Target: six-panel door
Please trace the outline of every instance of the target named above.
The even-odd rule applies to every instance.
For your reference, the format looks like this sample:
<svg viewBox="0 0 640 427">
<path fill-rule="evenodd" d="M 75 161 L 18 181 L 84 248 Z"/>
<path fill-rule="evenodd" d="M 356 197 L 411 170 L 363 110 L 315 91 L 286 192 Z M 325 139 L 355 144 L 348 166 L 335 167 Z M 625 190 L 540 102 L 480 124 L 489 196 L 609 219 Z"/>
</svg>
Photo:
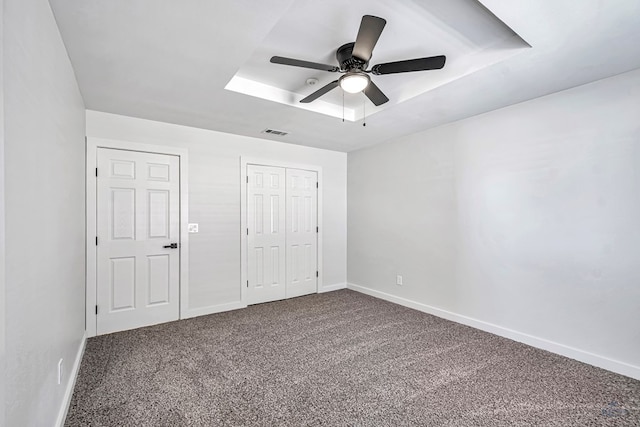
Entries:
<svg viewBox="0 0 640 427">
<path fill-rule="evenodd" d="M 287 215 L 286 219 L 287 229 L 286 237 L 287 245 L 287 278 L 286 297 L 290 298 L 315 293 L 317 288 L 317 173 L 312 171 L 293 169 L 286 169 L 287 189 Z"/>
<path fill-rule="evenodd" d="M 314 293 L 317 289 L 317 172 L 271 166 L 247 165 L 247 256 L 248 280 L 247 304 L 253 304 L 277 300 Z"/>
<path fill-rule="evenodd" d="M 172 243 L 179 244 L 179 160 L 177 156 L 99 148 L 97 155 L 98 174 L 97 181 L 97 305 L 97 334 L 103 334 L 175 320 L 179 318 L 179 247 L 171 248 Z"/>
<path fill-rule="evenodd" d="M 285 191 L 285 172 L 284 168 L 250 165 L 246 168 L 248 178 L 247 187 L 247 225 L 248 257 L 247 261 L 248 271 L 248 304 L 272 301 L 286 298 L 286 264 Z"/>
</svg>

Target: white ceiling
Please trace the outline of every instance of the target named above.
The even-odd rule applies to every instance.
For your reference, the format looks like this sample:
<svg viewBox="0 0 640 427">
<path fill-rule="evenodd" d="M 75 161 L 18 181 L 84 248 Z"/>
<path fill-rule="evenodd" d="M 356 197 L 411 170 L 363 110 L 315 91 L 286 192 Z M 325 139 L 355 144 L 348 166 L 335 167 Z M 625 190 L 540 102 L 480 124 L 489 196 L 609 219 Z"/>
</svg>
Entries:
<svg viewBox="0 0 640 427">
<path fill-rule="evenodd" d="M 368 117 L 428 91 L 503 60 L 530 46 L 477 1 L 463 0 L 437 0 L 414 2 L 408 1 L 391 3 L 387 0 L 368 0 L 366 7 L 367 13 L 383 17 L 389 22 L 375 49 L 369 68 L 378 63 L 446 54 L 448 61 L 444 70 L 377 76 L 371 76 L 373 80 L 389 98 L 389 102 L 377 107 L 361 93 L 352 95 L 336 89 L 309 104 L 301 104 L 299 100 L 340 77 L 332 73 L 271 64 L 269 60 L 274 54 L 333 65 L 338 65 L 335 53 L 339 46 L 355 40 L 364 9 L 359 3 L 340 0 L 298 0 L 287 11 L 239 70 L 227 87 L 242 93 L 342 118 L 344 101 L 347 121 L 362 120 L 365 113 Z M 311 87 L 305 85 L 307 78 L 317 78 L 318 85 Z M 300 39 L 304 41 L 291 43 Z"/>
<path fill-rule="evenodd" d="M 634 69 L 640 68 L 640 0 L 480 0 L 488 13 L 474 0 L 407 0 L 400 2 L 361 0 L 342 1 L 272 0 L 261 2 L 253 0 L 50 0 L 88 109 L 347 152 Z M 371 103 L 367 104 L 367 126 L 290 105 L 224 89 L 235 75 L 302 95 L 313 91 L 303 85 L 308 76 L 330 81 L 334 75 L 310 70 L 263 63 L 271 55 L 289 56 L 316 62 L 332 63 L 336 47 L 355 38 L 361 15 L 372 14 L 386 18 L 387 24 L 372 58 L 371 64 L 446 53 L 449 62 L 443 70 L 373 78 L 393 101 L 374 115 Z M 285 137 L 266 136 L 260 132 L 267 127 L 291 132 Z M 509 44 L 511 31 L 521 37 L 516 44 Z M 326 100 L 336 102 L 337 93 Z M 524 40 L 532 47 L 523 48 Z"/>
</svg>

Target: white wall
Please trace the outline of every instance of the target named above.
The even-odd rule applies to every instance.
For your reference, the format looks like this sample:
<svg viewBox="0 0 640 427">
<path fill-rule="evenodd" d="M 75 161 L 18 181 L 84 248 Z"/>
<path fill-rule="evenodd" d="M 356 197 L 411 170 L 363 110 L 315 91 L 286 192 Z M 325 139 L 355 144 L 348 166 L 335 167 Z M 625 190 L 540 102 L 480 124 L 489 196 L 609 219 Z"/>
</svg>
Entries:
<svg viewBox="0 0 640 427">
<path fill-rule="evenodd" d="M 5 408 L 6 360 L 5 331 L 5 302 L 6 298 L 5 289 L 5 209 L 4 194 L 5 190 L 4 169 L 4 82 L 3 74 L 4 28 L 4 0 L 0 0 L 0 167 L 3 169 L 0 172 L 0 426 L 6 425 Z"/>
<path fill-rule="evenodd" d="M 72 366 L 83 343 L 84 325 L 84 106 L 73 71 L 48 2 L 44 0 L 4 0 L 4 92 L 5 156 L 3 166 L 5 182 L 6 258 L 6 362 L 6 426 L 53 426 L 68 397 L 72 375 Z M 61 385 L 57 385 L 57 365 L 60 358 L 64 359 L 65 374 Z"/>
<path fill-rule="evenodd" d="M 122 141 L 172 146 L 188 149 L 189 193 L 189 223 L 199 223 L 199 234 L 189 234 L 189 309 L 202 313 L 216 310 L 216 306 L 226 306 L 239 303 L 241 298 L 240 217 L 240 195 L 241 185 L 240 156 L 274 159 L 282 161 L 322 166 L 324 182 L 321 189 L 324 199 L 323 260 L 324 286 L 338 285 L 345 286 L 346 279 L 346 153 L 318 149 L 182 126 L 92 111 L 87 111 L 87 136 Z"/>
<path fill-rule="evenodd" d="M 640 103 L 640 70 L 635 71 L 444 126 L 365 150 L 348 153 L 348 280 L 355 288 L 543 347 L 640 379 Z M 396 286 L 396 274 L 403 274 L 404 286 Z"/>
</svg>

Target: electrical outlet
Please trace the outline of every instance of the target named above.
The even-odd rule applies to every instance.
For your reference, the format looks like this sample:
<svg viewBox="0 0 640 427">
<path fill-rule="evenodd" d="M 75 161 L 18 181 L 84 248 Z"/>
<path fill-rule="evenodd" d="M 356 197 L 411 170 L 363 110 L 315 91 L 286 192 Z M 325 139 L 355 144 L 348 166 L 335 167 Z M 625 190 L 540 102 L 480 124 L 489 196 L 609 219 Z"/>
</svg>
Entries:
<svg viewBox="0 0 640 427">
<path fill-rule="evenodd" d="M 188 232 L 191 233 L 198 233 L 198 231 L 199 225 L 196 223 L 189 223 L 188 226 Z"/>
<path fill-rule="evenodd" d="M 400 286 L 403 285 L 403 279 L 402 275 L 397 275 L 396 280 L 396 284 Z"/>
<path fill-rule="evenodd" d="M 63 363 L 63 359 L 61 358 L 58 363 L 58 379 L 57 383 L 59 386 L 62 382 L 63 374 L 64 373 L 63 370 L 64 366 Z"/>
</svg>

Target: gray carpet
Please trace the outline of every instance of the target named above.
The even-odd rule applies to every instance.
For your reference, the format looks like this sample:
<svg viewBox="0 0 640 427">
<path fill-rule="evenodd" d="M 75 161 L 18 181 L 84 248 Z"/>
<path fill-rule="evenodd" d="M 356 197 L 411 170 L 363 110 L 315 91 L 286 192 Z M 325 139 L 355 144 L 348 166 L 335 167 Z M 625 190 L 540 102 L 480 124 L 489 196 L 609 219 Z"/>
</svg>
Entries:
<svg viewBox="0 0 640 427">
<path fill-rule="evenodd" d="M 531 426 L 640 426 L 640 382 L 493 335 L 351 291 L 345 290 L 249 307 L 244 309 L 89 339 L 67 419 L 66 426 Z"/>
</svg>

